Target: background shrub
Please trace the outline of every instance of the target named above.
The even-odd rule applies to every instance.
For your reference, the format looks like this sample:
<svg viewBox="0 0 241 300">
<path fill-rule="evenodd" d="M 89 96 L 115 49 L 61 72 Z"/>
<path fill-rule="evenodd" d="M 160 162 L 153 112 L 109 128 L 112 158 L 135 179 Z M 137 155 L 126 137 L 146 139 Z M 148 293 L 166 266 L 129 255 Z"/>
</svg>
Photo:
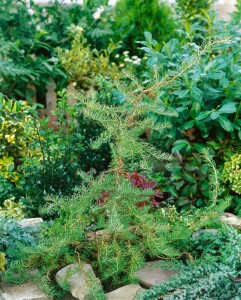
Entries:
<svg viewBox="0 0 241 300">
<path fill-rule="evenodd" d="M 116 4 L 114 8 L 114 29 L 116 33 L 115 39 L 122 40 L 123 42 L 122 46 L 124 50 L 129 50 L 131 55 L 136 55 L 137 51 L 137 46 L 136 42 L 143 39 L 143 33 L 146 31 L 152 32 L 154 38 L 161 44 L 169 39 L 175 35 L 177 27 L 173 11 L 166 3 L 161 1 L 155 0 L 148 1 L 138 0 L 130 1 L 132 0 L 119 0 Z M 148 17 L 146 16 L 148 11 Z"/>
<path fill-rule="evenodd" d="M 59 56 L 61 63 L 65 69 L 69 77 L 69 80 L 77 84 L 77 88 L 85 91 L 93 87 L 94 83 L 94 78 L 98 75 L 107 76 L 113 79 L 118 79 L 120 78 L 118 69 L 115 63 L 110 64 L 109 59 L 110 52 L 114 50 L 115 46 L 112 44 L 105 50 L 100 51 L 92 50 L 88 44 L 86 39 L 83 33 L 83 28 L 79 27 L 73 27 L 72 25 L 71 30 L 73 36 L 73 40 L 71 44 L 71 49 L 67 50 L 59 49 Z"/>
<path fill-rule="evenodd" d="M 225 24 L 221 21 L 217 21 L 212 26 L 211 32 L 218 38 L 223 34 L 233 36 L 233 42 L 215 46 L 213 50 L 202 56 L 191 71 L 185 73 L 183 77 L 176 81 L 171 88 L 158 90 L 147 95 L 153 99 L 158 99 L 161 108 L 178 112 L 178 118 L 172 118 L 164 116 L 153 115 L 153 121 L 156 125 L 160 122 L 171 122 L 173 126 L 169 129 L 165 129 L 164 134 L 160 135 L 156 132 L 152 132 L 150 141 L 163 151 L 170 151 L 176 156 L 171 163 L 161 167 L 161 171 L 169 178 L 167 186 L 171 195 L 170 199 L 182 207 L 192 204 L 199 206 L 203 205 L 209 201 L 205 192 L 208 188 L 206 163 L 202 156 L 203 149 L 208 149 L 210 153 L 215 155 L 215 161 L 220 164 L 224 163 L 224 158 L 230 156 L 230 145 L 234 145 L 238 149 L 240 142 L 240 134 L 239 101 L 240 89 L 238 84 L 234 83 L 233 78 L 236 73 L 237 81 L 241 78 L 238 74 L 240 57 L 239 52 L 240 45 L 239 40 L 239 34 L 234 26 Z M 180 69 L 184 66 L 193 63 L 193 53 L 198 53 L 200 47 L 192 41 L 183 46 L 179 40 L 173 39 L 160 50 L 155 50 L 157 43 L 150 34 L 146 34 L 146 41 L 143 48 L 149 57 L 147 63 L 150 69 L 150 73 L 146 72 L 147 83 L 157 79 L 165 81 L 171 79 L 176 69 Z M 202 39 L 208 39 L 208 34 L 204 30 Z M 151 75 L 154 69 L 155 78 Z"/>
<path fill-rule="evenodd" d="M 25 180 L 23 172 L 20 170 L 24 160 L 31 158 L 37 159 L 41 156 L 40 149 L 37 147 L 33 148 L 32 145 L 37 137 L 37 133 L 34 125 L 35 121 L 33 114 L 35 110 L 34 107 L 29 107 L 25 101 L 19 101 L 5 100 L 2 96 L 0 99 L 0 127 L 1 131 L 0 138 L 1 143 L 0 150 L 0 174 L 2 183 L 1 188 L 5 190 L 1 194 L 1 204 L 7 199 L 14 196 L 19 197 L 23 196 L 20 187 L 25 185 Z"/>
<path fill-rule="evenodd" d="M 192 1 L 186 0 L 178 0 L 176 1 L 178 10 L 182 18 L 187 22 L 191 23 L 198 20 L 198 18 L 200 22 L 200 18 L 203 14 L 204 17 L 206 13 L 207 14 L 209 9 L 211 8 L 211 4 L 215 2 L 217 0 L 207 0 L 209 1 L 201 0 L 196 0 Z"/>
</svg>

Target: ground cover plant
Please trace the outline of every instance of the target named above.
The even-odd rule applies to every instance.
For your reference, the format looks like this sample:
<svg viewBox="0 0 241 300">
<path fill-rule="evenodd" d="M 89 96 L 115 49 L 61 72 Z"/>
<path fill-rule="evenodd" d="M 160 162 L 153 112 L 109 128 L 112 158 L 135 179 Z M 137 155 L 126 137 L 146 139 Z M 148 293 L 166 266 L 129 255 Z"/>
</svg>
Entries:
<svg viewBox="0 0 241 300">
<path fill-rule="evenodd" d="M 26 246 L 35 246 L 37 241 L 41 239 L 40 228 L 34 227 L 22 227 L 16 222 L 12 220 L 6 220 L 4 217 L 0 216 L 1 239 L 0 240 L 0 271 L 5 270 L 5 267 L 9 266 L 11 262 L 15 260 L 18 247 L 18 243 Z"/>
<path fill-rule="evenodd" d="M 183 272 L 174 276 L 166 283 L 155 286 L 138 296 L 138 299 L 164 299 L 168 300 L 175 299 L 185 299 L 189 300 L 200 299 L 215 299 L 238 299 L 241 290 L 240 281 L 240 236 L 235 229 L 229 228 L 224 228 L 223 231 L 219 231 L 215 237 L 212 233 L 209 237 L 209 241 L 212 244 L 207 244 L 207 240 L 203 236 L 198 237 L 197 241 L 205 241 L 200 250 L 202 249 L 201 254 L 195 264 L 184 267 Z"/>
</svg>

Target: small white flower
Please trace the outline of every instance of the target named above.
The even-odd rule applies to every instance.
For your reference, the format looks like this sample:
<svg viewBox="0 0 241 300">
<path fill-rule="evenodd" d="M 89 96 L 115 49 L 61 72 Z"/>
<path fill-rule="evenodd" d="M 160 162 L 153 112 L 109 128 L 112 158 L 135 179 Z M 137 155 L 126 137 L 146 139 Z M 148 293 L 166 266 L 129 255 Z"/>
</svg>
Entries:
<svg viewBox="0 0 241 300">
<path fill-rule="evenodd" d="M 132 56 L 132 59 L 137 60 L 138 58 L 138 56 Z"/>
<path fill-rule="evenodd" d="M 122 63 L 118 65 L 120 66 L 118 67 L 122 68 L 126 65 L 123 63 Z"/>
<path fill-rule="evenodd" d="M 48 15 L 47 11 L 44 7 L 42 11 L 42 16 L 45 17 Z"/>
<path fill-rule="evenodd" d="M 123 52 L 124 56 L 128 56 L 129 52 L 130 51 L 125 51 Z"/>
<path fill-rule="evenodd" d="M 104 10 L 104 7 L 102 6 L 100 7 L 99 7 L 93 15 L 94 20 L 95 19 L 99 19 L 101 15 Z"/>
<path fill-rule="evenodd" d="M 28 9 L 28 14 L 31 15 L 35 14 L 34 13 L 34 10 L 31 8 Z"/>
<path fill-rule="evenodd" d="M 29 8 L 30 8 L 30 1 L 26 1 L 26 7 Z M 22 5 L 22 3 L 23 2 L 19 1 L 15 4 L 20 5 Z M 4 3 L 5 5 L 7 1 L 3 1 Z"/>
<path fill-rule="evenodd" d="M 74 88 L 77 84 L 76 82 L 73 82 L 73 83 Z"/>
<path fill-rule="evenodd" d="M 123 60 L 126 62 L 133 62 L 131 61 L 133 60 L 128 57 L 127 57 Z"/>
<path fill-rule="evenodd" d="M 115 58 L 119 58 L 120 56 L 121 55 L 117 54 L 116 53 Z"/>
<path fill-rule="evenodd" d="M 34 54 L 29 55 L 33 58 L 32 59 L 36 61 L 37 59 L 36 55 Z"/>
<path fill-rule="evenodd" d="M 234 4 L 235 4 L 236 1 L 234 0 L 219 0 L 218 3 L 219 4 L 224 5 L 225 3 Z"/>
<path fill-rule="evenodd" d="M 79 26 L 76 26 L 75 29 L 77 32 L 81 32 L 84 31 L 83 27 Z"/>
</svg>

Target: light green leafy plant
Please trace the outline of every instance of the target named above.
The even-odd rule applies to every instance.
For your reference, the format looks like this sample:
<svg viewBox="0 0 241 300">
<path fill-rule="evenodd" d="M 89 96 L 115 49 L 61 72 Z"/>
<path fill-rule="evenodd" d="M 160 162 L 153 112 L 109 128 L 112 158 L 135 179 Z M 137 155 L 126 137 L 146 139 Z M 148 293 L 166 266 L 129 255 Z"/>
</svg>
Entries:
<svg viewBox="0 0 241 300">
<path fill-rule="evenodd" d="M 0 140 L 1 144 L 0 149 L 0 166 L 1 174 L 6 178 L 12 182 L 17 183 L 22 179 L 21 176 L 17 170 L 18 165 L 21 164 L 21 159 L 40 155 L 37 147 L 35 150 L 31 149 L 30 145 L 36 137 L 35 122 L 33 116 L 34 111 L 35 107 L 30 107 L 26 102 L 22 101 L 5 100 L 1 94 L 0 96 Z"/>
<path fill-rule="evenodd" d="M 15 202 L 15 198 L 13 197 L 14 198 L 7 199 L 3 202 L 3 206 L 1 207 L 0 208 L 0 216 L 2 216 L 8 218 L 24 218 L 26 207 L 20 202 Z"/>
<path fill-rule="evenodd" d="M 0 252 L 0 271 L 4 271 L 5 269 L 5 260 L 6 262 L 5 258 L 5 254 L 2 252 Z"/>
<path fill-rule="evenodd" d="M 234 12 L 231 15 L 231 22 L 235 24 L 240 24 L 241 18 L 241 2 L 240 0 L 236 0 L 235 7 L 236 8 Z"/>
<path fill-rule="evenodd" d="M 92 50 L 87 42 L 87 40 L 84 36 L 83 32 L 83 28 L 76 26 L 71 26 L 70 29 L 73 39 L 70 50 L 59 49 L 58 54 L 62 65 L 65 69 L 69 77 L 69 81 L 77 83 L 77 87 L 83 90 L 87 90 L 94 85 L 93 79 L 94 81 L 95 76 L 100 75 L 107 76 L 112 79 L 116 79 L 120 78 L 119 72 L 117 67 L 114 63 L 110 64 L 109 57 L 111 52 L 114 50 L 115 46 L 114 44 L 110 44 L 108 48 L 102 51 Z"/>
<path fill-rule="evenodd" d="M 224 163 L 223 171 L 222 172 L 223 181 L 229 183 L 230 186 L 233 191 L 239 194 L 241 194 L 241 154 L 236 154 L 232 156 L 231 156 L 229 160 Z"/>
<path fill-rule="evenodd" d="M 187 22 L 192 22 L 195 20 L 196 22 L 199 18 L 200 20 L 200 16 L 207 14 L 208 10 L 211 8 L 211 4 L 215 2 L 217 0 L 192 0 L 194 1 L 186 0 L 177 0 L 177 7 L 183 19 Z"/>
<path fill-rule="evenodd" d="M 33 159 L 34 157 L 37 162 L 41 157 L 40 147 L 35 142 L 37 139 L 37 132 L 35 126 L 36 120 L 34 117 L 36 107 L 31 107 L 24 101 L 17 101 L 4 99 L 2 95 L 0 95 L 0 177 L 1 185 L 0 206 L 7 198 L 15 197 L 17 202 L 22 197 L 24 197 L 23 187 L 25 186 L 26 180 L 22 167 L 29 158 Z"/>
</svg>

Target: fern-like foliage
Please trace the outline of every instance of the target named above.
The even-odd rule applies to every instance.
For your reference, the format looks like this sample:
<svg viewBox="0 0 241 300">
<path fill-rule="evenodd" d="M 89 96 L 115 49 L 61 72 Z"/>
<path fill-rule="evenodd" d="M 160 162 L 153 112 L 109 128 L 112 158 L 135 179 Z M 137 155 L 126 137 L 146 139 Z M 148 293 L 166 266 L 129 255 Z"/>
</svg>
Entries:
<svg viewBox="0 0 241 300">
<path fill-rule="evenodd" d="M 223 191 L 223 189 L 220 184 L 219 180 L 220 176 L 219 172 L 216 167 L 216 165 L 212 157 L 207 151 L 203 150 L 204 156 L 208 164 L 209 170 L 209 180 L 211 188 L 210 193 L 210 199 L 212 203 L 216 203 L 219 197 Z"/>
<path fill-rule="evenodd" d="M 28 68 L 23 64 L 19 64 L 13 61 L 13 59 L 8 57 L 10 51 L 16 52 L 15 53 L 15 55 L 21 55 L 21 51 L 20 51 L 15 43 L 8 41 L 3 40 L 5 39 L 0 38 L 1 45 L 0 46 L 0 76 L 4 78 L 14 78 L 22 76 L 26 76 L 29 80 L 30 79 L 34 76 L 34 71 Z"/>
<path fill-rule="evenodd" d="M 93 28 L 95 29 L 91 30 L 90 37 L 91 35 L 91 38 L 95 39 L 95 38 L 99 39 L 97 38 L 102 38 L 107 36 L 111 36 L 115 33 L 109 28 Z"/>
<path fill-rule="evenodd" d="M 99 148 L 103 143 L 109 142 L 111 147 L 113 160 L 112 161 L 112 167 L 121 171 L 126 163 L 133 158 L 138 159 L 141 163 L 141 168 L 144 169 L 151 168 L 154 158 L 161 160 L 166 159 L 168 160 L 171 156 L 168 154 L 159 152 L 152 146 L 140 138 L 148 129 L 157 130 L 161 132 L 166 128 L 171 128 L 171 123 L 163 124 L 156 126 L 153 121 L 152 114 L 154 111 L 160 114 L 167 114 L 176 118 L 177 114 L 173 112 L 166 112 L 157 107 L 157 103 L 154 102 L 150 103 L 145 96 L 125 93 L 125 91 L 121 91 L 120 94 L 123 97 L 124 101 L 123 105 L 115 106 L 109 106 L 101 104 L 98 101 L 96 95 L 91 98 L 93 99 L 86 99 L 80 96 L 78 99 L 83 107 L 84 114 L 89 118 L 99 123 L 105 130 L 99 137 L 99 138 L 92 143 L 92 147 L 95 149 Z"/>
<path fill-rule="evenodd" d="M 185 240 L 192 234 L 188 226 L 184 227 L 177 217 L 175 223 L 170 223 L 165 212 L 161 210 L 155 210 L 150 206 L 139 207 L 138 203 L 148 200 L 153 191 L 139 189 L 131 184 L 128 179 L 123 176 L 114 174 L 108 174 L 93 181 L 90 186 L 84 187 L 80 190 L 80 194 L 69 199 L 55 199 L 54 204 L 49 206 L 50 212 L 58 211 L 60 215 L 59 219 L 55 220 L 49 229 L 47 238 L 34 248 L 21 248 L 23 264 L 19 266 L 12 266 L 14 271 L 27 268 L 39 268 L 44 275 L 53 274 L 55 270 L 70 263 L 75 262 L 78 257 L 82 260 L 90 259 L 103 282 L 111 280 L 114 285 L 123 282 L 130 282 L 134 277 L 135 272 L 141 267 L 147 256 L 156 257 L 175 257 L 180 255 L 177 245 L 180 240 Z M 104 203 L 100 205 L 97 200 L 105 191 L 110 196 L 105 198 Z M 103 234 L 98 235 L 101 229 Z"/>
<path fill-rule="evenodd" d="M 32 75 L 32 72 L 22 66 L 16 66 L 12 60 L 8 59 L 4 60 L 0 60 L 0 75 L 3 76 L 8 76 L 13 77 L 13 78 L 17 76 L 21 76 Z"/>
<path fill-rule="evenodd" d="M 169 210 L 155 210 L 149 206 L 139 207 L 138 203 L 147 201 L 152 191 L 148 190 L 141 190 L 132 185 L 125 177 L 112 174 L 108 174 L 92 181 L 91 185 L 84 187 L 79 191 L 79 195 L 68 199 L 54 199 L 53 205 L 49 205 L 49 213 L 59 212 L 59 219 L 55 220 L 47 232 L 48 237 L 43 241 L 33 248 L 29 247 L 21 247 L 19 252 L 21 264 L 13 265 L 10 273 L 22 271 L 28 273 L 29 267 L 33 269 L 38 268 L 42 277 L 45 292 L 47 282 L 51 283 L 52 275 L 60 268 L 79 259 L 91 261 L 103 283 L 111 281 L 113 285 L 133 281 L 135 273 L 143 264 L 147 257 L 160 258 L 165 257 L 174 258 L 181 255 L 180 242 L 184 243 L 190 236 L 193 230 L 209 223 L 214 213 L 213 209 L 209 211 L 196 213 L 191 216 L 189 212 L 181 217 L 173 208 Z M 106 197 L 103 204 L 98 204 L 98 198 L 107 190 L 109 197 Z M 217 211 L 222 208 L 216 206 Z"/>
</svg>

